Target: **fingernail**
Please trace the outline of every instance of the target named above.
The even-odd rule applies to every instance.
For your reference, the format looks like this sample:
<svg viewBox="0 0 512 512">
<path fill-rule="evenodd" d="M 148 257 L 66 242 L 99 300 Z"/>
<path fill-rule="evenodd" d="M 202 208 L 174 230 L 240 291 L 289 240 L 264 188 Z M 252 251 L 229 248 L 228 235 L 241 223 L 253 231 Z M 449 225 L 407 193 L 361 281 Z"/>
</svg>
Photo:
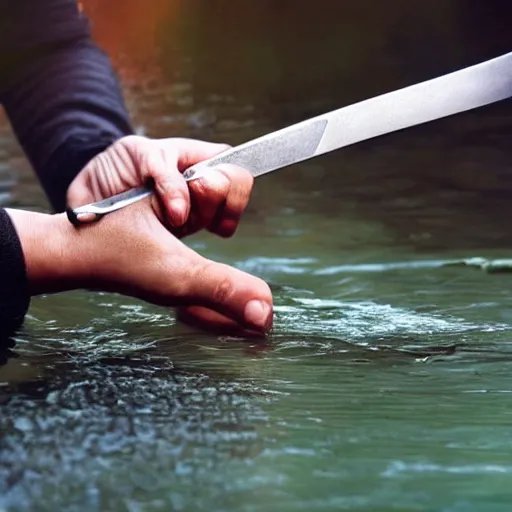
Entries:
<svg viewBox="0 0 512 512">
<path fill-rule="evenodd" d="M 257 300 L 248 301 L 244 311 L 245 321 L 250 325 L 260 330 L 265 331 L 269 330 L 272 324 L 272 311 L 270 306 L 265 302 Z"/>
<path fill-rule="evenodd" d="M 170 201 L 170 211 L 171 217 L 173 221 L 172 224 L 176 227 L 182 227 L 186 220 L 186 214 L 187 206 L 185 201 L 181 198 L 177 198 Z"/>
</svg>

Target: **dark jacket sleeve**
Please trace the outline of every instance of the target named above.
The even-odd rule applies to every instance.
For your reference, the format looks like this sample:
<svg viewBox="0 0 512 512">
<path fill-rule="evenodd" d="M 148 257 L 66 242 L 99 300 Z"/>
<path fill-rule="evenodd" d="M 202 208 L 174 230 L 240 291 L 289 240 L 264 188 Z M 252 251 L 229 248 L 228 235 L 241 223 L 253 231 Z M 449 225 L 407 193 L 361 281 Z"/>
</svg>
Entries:
<svg viewBox="0 0 512 512">
<path fill-rule="evenodd" d="M 20 241 L 9 216 L 4 209 L 0 209 L 0 349 L 5 348 L 7 339 L 21 326 L 29 305 L 28 285 L 24 258 Z"/>
<path fill-rule="evenodd" d="M 16 135 L 37 174 L 54 209 L 59 212 L 65 210 L 65 198 L 68 186 L 89 160 L 122 136 L 133 133 L 117 79 L 107 56 L 92 42 L 88 20 L 78 9 L 76 0 L 1 0 L 0 5 L 0 99 L 6 111 Z"/>
</svg>

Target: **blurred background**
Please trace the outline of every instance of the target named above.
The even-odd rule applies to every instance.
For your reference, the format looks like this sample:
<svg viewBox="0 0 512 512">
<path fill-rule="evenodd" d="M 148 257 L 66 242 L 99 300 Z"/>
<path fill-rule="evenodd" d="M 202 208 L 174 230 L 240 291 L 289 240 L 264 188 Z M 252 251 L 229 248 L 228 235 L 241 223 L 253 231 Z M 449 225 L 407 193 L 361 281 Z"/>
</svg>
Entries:
<svg viewBox="0 0 512 512">
<path fill-rule="evenodd" d="M 85 0 L 80 3 L 92 20 L 96 39 L 111 56 L 126 84 L 139 86 L 156 81 L 171 82 L 179 77 L 188 81 L 192 87 L 191 96 L 198 101 L 211 94 L 227 94 L 262 106 L 269 105 L 329 101 L 341 105 L 442 74 L 510 51 L 511 36 L 509 30 L 512 7 L 506 0 L 477 1 L 473 0 L 453 0 L 433 3 L 390 0 L 385 2 L 340 0 L 320 0 L 314 3 L 294 0 L 271 1 L 217 0 L 210 2 L 199 0 L 121 0 L 117 1 Z"/>
</svg>

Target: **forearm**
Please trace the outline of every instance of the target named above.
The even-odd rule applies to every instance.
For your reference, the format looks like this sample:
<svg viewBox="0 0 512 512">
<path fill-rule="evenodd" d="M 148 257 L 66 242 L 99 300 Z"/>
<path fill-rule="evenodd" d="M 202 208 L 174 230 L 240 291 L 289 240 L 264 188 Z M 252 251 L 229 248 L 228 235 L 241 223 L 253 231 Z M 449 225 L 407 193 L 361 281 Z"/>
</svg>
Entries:
<svg viewBox="0 0 512 512">
<path fill-rule="evenodd" d="M 46 214 L 14 209 L 0 209 L 0 346 L 21 326 L 32 296 L 84 288 L 95 288 L 98 284 L 94 275 L 100 266 L 96 266 L 96 257 L 99 252 L 93 230 L 76 230 L 68 221 L 65 214 Z"/>
<path fill-rule="evenodd" d="M 5 209 L 11 219 L 19 239 L 25 265 L 26 285 L 26 291 L 29 296 L 67 291 L 87 287 L 92 276 L 91 268 L 91 252 L 85 248 L 83 241 L 85 230 L 76 230 L 69 222 L 64 214 L 46 214 L 14 209 Z"/>
<path fill-rule="evenodd" d="M 23 48 L 16 53 L 17 59 L 7 65 L 0 98 L 5 108 L 17 137 L 39 178 L 55 210 L 64 211 L 67 187 L 88 161 L 116 140 L 132 132 L 119 85 L 108 58 L 91 40 L 87 22 L 78 11 L 74 0 L 20 0 L 24 5 L 24 9 L 17 10 L 13 24 L 32 25 L 40 12 L 50 9 L 53 15 L 46 20 L 48 26 L 38 27 L 36 33 L 23 43 Z M 21 34 L 11 36 L 16 40 Z"/>
</svg>

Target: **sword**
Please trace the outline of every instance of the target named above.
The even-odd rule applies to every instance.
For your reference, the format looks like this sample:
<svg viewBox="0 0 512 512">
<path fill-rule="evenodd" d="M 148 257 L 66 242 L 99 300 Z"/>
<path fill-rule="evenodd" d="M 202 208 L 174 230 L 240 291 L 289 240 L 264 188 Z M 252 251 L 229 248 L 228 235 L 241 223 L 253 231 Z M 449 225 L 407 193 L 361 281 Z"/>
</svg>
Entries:
<svg viewBox="0 0 512 512">
<path fill-rule="evenodd" d="M 192 166 L 184 171 L 183 176 L 188 181 L 200 178 L 209 169 L 220 164 L 234 164 L 248 169 L 254 177 L 369 139 L 493 103 L 512 96 L 512 52 L 494 59 L 423 82 L 356 103 L 306 120 L 242 144 Z M 141 186 L 94 203 L 66 210 L 70 222 L 77 226 L 99 220 L 104 215 L 129 205 L 150 195 L 154 191 L 148 186 Z"/>
</svg>

